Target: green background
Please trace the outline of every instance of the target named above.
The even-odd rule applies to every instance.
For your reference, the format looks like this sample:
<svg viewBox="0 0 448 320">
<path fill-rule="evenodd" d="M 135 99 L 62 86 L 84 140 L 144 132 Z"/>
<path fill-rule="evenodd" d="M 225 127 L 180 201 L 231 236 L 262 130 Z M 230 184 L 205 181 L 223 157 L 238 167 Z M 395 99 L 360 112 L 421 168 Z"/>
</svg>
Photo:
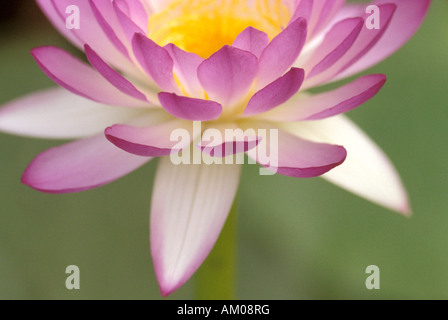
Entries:
<svg viewBox="0 0 448 320">
<path fill-rule="evenodd" d="M 388 84 L 373 100 L 349 114 L 387 153 L 398 167 L 412 199 L 414 215 L 410 220 L 359 198 L 320 179 L 303 180 L 278 176 L 261 178 L 255 166 L 245 167 L 239 192 L 240 209 L 238 225 L 237 299 L 448 299 L 448 181 L 447 177 L 448 89 L 448 1 L 435 0 L 425 23 L 416 36 L 398 53 L 368 72 L 388 74 Z M 61 142 L 36 140 L 0 134 L 0 299 L 160 299 L 149 250 L 149 207 L 156 162 L 112 184 L 100 189 L 72 195 L 48 195 L 36 192 L 20 183 L 21 174 L 35 155 Z M 2 21 L 0 35 L 0 104 L 27 93 L 54 85 L 40 70 L 29 54 L 31 47 L 50 44 L 71 48 L 52 28 L 30 0 L 26 0 L 13 20 Z M 75 264 L 81 268 L 81 291 L 68 291 L 65 287 L 65 267 Z M 367 291 L 365 268 L 370 265 L 378 265 L 381 270 L 381 290 Z M 169 298 L 174 299 L 193 299 L 194 279 Z"/>
</svg>

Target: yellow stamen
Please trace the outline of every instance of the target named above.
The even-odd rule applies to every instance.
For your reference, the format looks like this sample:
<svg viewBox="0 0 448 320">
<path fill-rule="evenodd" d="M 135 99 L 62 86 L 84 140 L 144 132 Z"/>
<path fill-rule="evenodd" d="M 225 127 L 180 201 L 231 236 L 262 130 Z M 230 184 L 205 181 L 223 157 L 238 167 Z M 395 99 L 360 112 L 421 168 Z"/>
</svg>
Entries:
<svg viewBox="0 0 448 320">
<path fill-rule="evenodd" d="M 239 34 L 247 27 L 251 26 L 267 33 L 271 39 L 281 32 L 286 26 L 291 16 L 289 10 L 282 0 L 171 0 L 165 10 L 150 17 L 148 28 L 150 38 L 162 46 L 172 43 L 184 50 L 195 53 L 205 59 L 225 45 L 231 45 Z"/>
</svg>

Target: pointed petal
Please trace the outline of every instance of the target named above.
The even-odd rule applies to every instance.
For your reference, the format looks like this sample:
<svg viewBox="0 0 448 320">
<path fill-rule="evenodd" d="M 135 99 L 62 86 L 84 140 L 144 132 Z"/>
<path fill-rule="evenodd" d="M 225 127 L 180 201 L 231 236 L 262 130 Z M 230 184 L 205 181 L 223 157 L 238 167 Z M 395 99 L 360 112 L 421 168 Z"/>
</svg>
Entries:
<svg viewBox="0 0 448 320">
<path fill-rule="evenodd" d="M 147 29 L 146 25 L 143 29 L 133 21 L 124 11 L 129 10 L 129 8 L 126 1 L 120 0 L 115 0 L 113 3 L 113 7 L 117 17 L 120 25 L 129 43 L 131 43 L 134 36 L 137 33 L 145 34 Z"/>
<path fill-rule="evenodd" d="M 390 24 L 385 32 L 376 44 L 361 58 L 354 63 L 338 77 L 338 79 L 345 78 L 362 71 L 376 64 L 385 59 L 402 47 L 415 33 L 421 25 L 430 7 L 431 0 L 377 0 L 372 3 L 379 6 L 389 4 L 396 4 L 396 10 Z M 365 5 L 360 7 L 363 12 L 365 9 Z"/>
<path fill-rule="evenodd" d="M 296 9 L 295 13 L 292 20 L 302 17 L 308 21 L 308 32 L 311 37 L 315 36 L 318 32 L 325 28 L 337 12 L 344 6 L 345 0 L 301 0 L 299 4 Z"/>
<path fill-rule="evenodd" d="M 315 73 L 315 76 L 305 80 L 303 87 L 305 89 L 320 85 L 331 80 L 339 79 L 341 74 L 348 68 L 355 63 L 367 53 L 382 37 L 388 29 L 396 11 L 396 5 L 392 4 L 385 4 L 378 7 L 381 13 L 380 29 L 369 30 L 365 23 L 362 29 L 355 41 L 339 60 L 334 63 L 330 67 L 319 73 Z M 364 13 L 364 19 L 367 19 L 368 15 Z"/>
<path fill-rule="evenodd" d="M 185 283 L 195 272 L 203 262 L 213 247 L 219 235 L 226 220 L 238 188 L 241 167 L 237 165 L 173 165 L 169 157 L 160 159 L 155 182 L 151 213 L 151 248 L 156 274 L 162 294 L 166 296 L 172 293 Z"/>
<path fill-rule="evenodd" d="M 276 37 L 271 42 L 263 52 L 260 59 L 257 88 L 262 88 L 276 79 L 282 76 L 286 71 L 290 69 L 299 56 L 306 41 L 307 29 L 307 24 L 305 19 L 299 18 L 291 24 Z"/>
<path fill-rule="evenodd" d="M 173 44 L 168 44 L 165 48 L 169 53 L 174 62 L 174 73 L 178 78 L 181 84 L 189 95 L 197 98 L 201 97 L 201 98 L 205 96 L 204 91 L 199 81 L 197 72 L 199 65 L 205 60 L 197 55 L 193 53 L 187 52 L 179 48 Z"/>
<path fill-rule="evenodd" d="M 294 6 L 296 6 L 294 14 L 291 20 L 291 22 L 293 22 L 300 18 L 303 18 L 309 23 L 311 19 L 311 16 L 313 12 L 314 4 L 314 0 L 298 0 L 300 1 L 295 1 L 299 3 Z"/>
<path fill-rule="evenodd" d="M 340 10 L 345 4 L 345 0 L 323 0 L 319 1 L 313 1 L 319 5 L 313 7 L 313 15 L 310 21 L 310 29 L 309 31 L 311 36 L 313 36 L 323 29 L 328 26 L 329 23 L 332 19 Z"/>
<path fill-rule="evenodd" d="M 22 178 L 23 183 L 37 190 L 44 192 L 57 194 L 79 192 L 99 187 L 112 182 L 124 176 L 137 169 L 149 161 L 150 158 L 141 157 L 130 154 L 114 146 L 102 134 L 82 140 L 77 141 L 50 149 L 37 156 L 32 162 L 26 170 Z"/>
<path fill-rule="evenodd" d="M 211 99 L 219 102 L 224 106 L 231 105 L 240 99 L 248 90 L 252 84 L 256 76 L 258 69 L 258 60 L 252 53 L 229 46 L 225 46 L 202 63 L 198 69 L 198 74 L 200 82 L 209 95 Z"/>
<path fill-rule="evenodd" d="M 125 45 L 122 40 L 126 40 L 123 34 L 118 32 L 121 30 L 112 2 L 108 1 L 98 0 L 89 0 L 91 7 L 93 13 L 99 25 L 102 29 L 109 39 L 115 46 L 124 56 L 129 58 L 129 53 L 128 48 L 131 47 Z"/>
<path fill-rule="evenodd" d="M 106 129 L 105 133 L 108 140 L 118 147 L 132 154 L 148 157 L 156 157 L 167 156 L 173 153 L 177 153 L 189 146 L 195 137 L 193 136 L 191 128 L 188 122 L 181 120 L 175 120 L 156 125 L 147 127 L 137 127 L 125 125 L 115 125 Z M 178 129 L 186 130 L 190 139 L 188 140 L 183 140 L 180 142 L 171 138 L 172 133 Z"/>
<path fill-rule="evenodd" d="M 366 134 L 347 118 L 343 116 L 339 116 L 319 121 L 300 123 L 290 123 L 282 125 L 284 129 L 297 135 L 320 142 L 344 144 L 348 151 L 348 156 L 346 162 L 323 177 L 331 182 L 360 196 L 385 207 L 407 215 L 411 212 L 408 195 L 396 170 L 387 156 Z"/>
<path fill-rule="evenodd" d="M 310 78 L 326 70 L 339 60 L 351 47 L 357 38 L 364 24 L 364 20 L 361 18 L 350 18 L 337 23 L 326 35 L 323 42 L 314 53 L 311 59 L 307 61 L 303 68 L 307 71 L 307 78 Z"/>
<path fill-rule="evenodd" d="M 195 121 L 209 121 L 217 119 L 222 113 L 222 106 L 214 101 L 197 99 L 180 96 L 173 94 L 163 92 L 159 94 L 159 100 L 165 110 L 172 115 L 178 118 L 186 120 Z"/>
<path fill-rule="evenodd" d="M 130 108 L 114 107 L 100 104 L 73 94 L 62 88 L 54 88 L 38 92 L 14 101 L 4 106 L 0 111 L 0 130 L 6 132 L 26 136 L 54 139 L 73 139 L 82 138 L 100 133 L 107 127 L 116 123 L 124 123 L 140 117 L 145 113 L 150 111 L 136 108 Z"/>
<path fill-rule="evenodd" d="M 125 94 L 112 85 L 95 70 L 83 62 L 73 56 L 64 50 L 56 47 L 41 47 L 32 50 L 32 54 L 35 59 L 43 71 L 57 84 L 76 94 L 98 102 L 111 105 L 135 107 L 141 107 L 146 105 L 145 103 Z"/>
<path fill-rule="evenodd" d="M 128 73 L 132 73 L 135 72 L 135 67 L 129 60 L 110 39 L 101 26 L 97 19 L 93 10 L 91 1 L 86 0 L 73 2 L 73 0 L 39 0 L 42 6 L 47 2 L 46 6 L 52 6 L 57 15 L 58 18 L 55 24 L 60 28 L 66 28 L 66 21 L 72 11 L 67 11 L 75 4 L 79 9 L 80 27 L 69 30 L 78 40 L 76 44 L 81 44 L 81 50 L 84 44 L 89 44 L 103 59 L 117 68 Z"/>
<path fill-rule="evenodd" d="M 255 55 L 258 58 L 260 58 L 262 53 L 269 44 L 270 40 L 267 34 L 252 27 L 248 27 L 248 28 L 238 35 L 232 46 L 243 50 L 248 51 Z"/>
<path fill-rule="evenodd" d="M 143 34 L 135 34 L 132 43 L 135 56 L 145 71 L 157 84 L 161 88 L 165 91 L 174 92 L 179 92 L 174 80 L 173 71 L 174 63 L 167 50 L 161 47 Z"/>
<path fill-rule="evenodd" d="M 244 116 L 251 116 L 268 111 L 286 102 L 298 92 L 303 82 L 305 73 L 303 69 L 292 68 L 289 72 L 263 89 L 257 92 L 250 100 L 244 112 Z"/>
<path fill-rule="evenodd" d="M 258 147 L 247 152 L 248 156 L 256 161 L 264 167 L 275 173 L 287 176 L 301 178 L 310 178 L 320 176 L 325 173 L 340 165 L 344 162 L 347 155 L 346 151 L 343 147 L 335 145 L 316 143 L 302 139 L 281 129 L 279 130 L 267 124 L 264 124 L 260 127 L 269 128 L 269 134 L 263 134 L 263 131 L 257 130 L 258 134 L 262 139 Z"/>
<path fill-rule="evenodd" d="M 85 45 L 85 52 L 88 59 L 92 66 L 107 80 L 114 86 L 122 92 L 136 99 L 143 101 L 148 102 L 148 100 L 145 95 L 136 88 L 132 83 L 119 73 L 113 69 L 103 60 L 99 56 L 89 45 Z"/>
<path fill-rule="evenodd" d="M 319 120 L 347 112 L 360 106 L 375 96 L 379 92 L 386 82 L 386 76 L 379 74 L 373 74 L 364 76 L 342 87 L 335 90 L 314 95 L 298 95 L 283 105 L 263 115 L 259 115 L 264 119 L 268 119 L 272 121 L 282 121 L 286 122 L 312 120 Z"/>
<path fill-rule="evenodd" d="M 144 5 L 140 0 L 115 0 L 114 2 L 118 5 L 122 12 L 142 30 L 145 31 L 148 27 L 148 20 L 149 18 L 148 13 Z"/>
</svg>

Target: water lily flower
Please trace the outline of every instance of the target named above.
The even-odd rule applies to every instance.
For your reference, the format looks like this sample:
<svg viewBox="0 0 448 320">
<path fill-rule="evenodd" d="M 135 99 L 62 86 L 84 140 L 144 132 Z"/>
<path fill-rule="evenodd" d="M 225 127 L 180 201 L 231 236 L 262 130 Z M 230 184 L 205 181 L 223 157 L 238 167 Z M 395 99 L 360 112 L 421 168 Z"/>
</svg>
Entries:
<svg viewBox="0 0 448 320">
<path fill-rule="evenodd" d="M 43 192 L 58 193 L 78 192 L 102 186 L 128 174 L 155 158 L 160 157 L 153 193 L 151 213 L 151 249 L 157 278 L 163 295 L 168 295 L 184 284 L 200 266 L 216 242 L 236 195 L 241 165 L 173 165 L 169 156 L 176 144 L 169 135 L 177 128 L 191 129 L 192 121 L 201 121 L 204 128 L 278 128 L 278 163 L 274 169 L 280 175 L 309 178 L 320 176 L 374 202 L 405 214 L 410 212 L 408 197 L 399 176 L 388 158 L 358 127 L 342 114 L 359 106 L 376 95 L 386 82 L 386 76 L 379 74 L 365 75 L 326 93 L 310 94 L 309 89 L 352 76 L 381 61 L 399 49 L 419 28 L 430 5 L 430 0 L 378 0 L 371 2 L 379 9 L 378 28 L 369 28 L 366 23 L 373 13 L 365 11 L 368 4 L 355 4 L 340 0 L 80 0 L 37 0 L 40 7 L 56 28 L 77 47 L 85 52 L 89 63 L 84 62 L 62 49 L 50 46 L 33 49 L 31 54 L 41 68 L 60 88 L 52 88 L 9 103 L 0 110 L 0 130 L 18 135 L 57 139 L 73 139 L 73 142 L 45 151 L 34 159 L 23 175 L 23 183 Z M 69 8 L 75 4 L 79 10 L 79 25 L 68 26 Z M 200 146 L 200 133 L 175 151 L 179 152 L 193 144 Z M 244 150 L 257 161 L 256 151 L 261 145 L 254 144 Z M 244 139 L 225 143 L 245 143 Z"/>
</svg>

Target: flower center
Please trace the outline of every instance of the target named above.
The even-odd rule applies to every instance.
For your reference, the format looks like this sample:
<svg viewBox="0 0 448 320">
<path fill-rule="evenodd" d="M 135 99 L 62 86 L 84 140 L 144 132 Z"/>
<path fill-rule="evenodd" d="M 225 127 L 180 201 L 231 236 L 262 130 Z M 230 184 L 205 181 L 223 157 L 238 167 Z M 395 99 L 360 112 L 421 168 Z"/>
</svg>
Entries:
<svg viewBox="0 0 448 320">
<path fill-rule="evenodd" d="M 148 23 L 149 37 L 163 47 L 171 42 L 186 51 L 193 52 L 206 59 L 225 45 L 231 45 L 239 34 L 247 27 L 251 26 L 267 33 L 271 39 L 281 32 L 292 17 L 288 8 L 281 0 L 172 0 L 164 10 L 151 16 Z"/>
</svg>

